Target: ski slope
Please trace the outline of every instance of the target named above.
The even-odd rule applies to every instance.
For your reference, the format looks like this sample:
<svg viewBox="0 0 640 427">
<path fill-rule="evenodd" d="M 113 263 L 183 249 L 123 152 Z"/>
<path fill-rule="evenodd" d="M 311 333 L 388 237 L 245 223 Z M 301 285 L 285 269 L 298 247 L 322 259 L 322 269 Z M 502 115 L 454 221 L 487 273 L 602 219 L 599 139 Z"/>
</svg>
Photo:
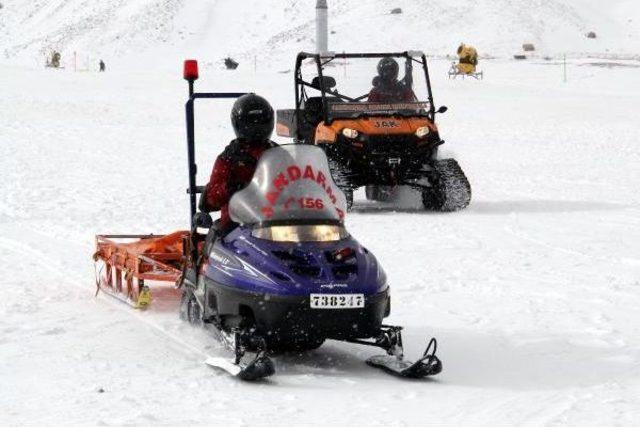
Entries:
<svg viewBox="0 0 640 427">
<path fill-rule="evenodd" d="M 450 214 L 424 213 L 406 193 L 398 208 L 373 206 L 357 193 L 354 212 L 347 216 L 347 229 L 376 255 L 388 273 L 394 298 L 390 323 L 406 325 L 406 354 L 416 357 L 432 334 L 437 337 L 445 371 L 430 381 L 403 381 L 367 367 L 362 361 L 373 352 L 344 343 L 329 343 L 307 355 L 276 357 L 277 374 L 265 383 L 243 384 L 203 365 L 205 357 L 225 354 L 208 335 L 177 320 L 177 300 L 159 298 L 148 312 L 137 312 L 101 294 L 94 298 L 93 237 L 96 233 L 164 233 L 187 226 L 185 130 L 183 124 L 186 89 L 177 63 L 172 71 L 114 71 L 103 74 L 45 70 L 16 65 L 0 65 L 0 316 L 0 425 L 141 425 L 355 425 L 404 426 L 441 425 L 635 425 L 640 417 L 640 172 L 639 127 L 633 114 L 640 100 L 640 80 L 637 61 L 609 62 L 582 59 L 569 62 L 567 83 L 563 83 L 561 65 L 549 62 L 484 61 L 485 81 L 447 81 L 448 61 L 431 62 L 436 104 L 450 106 L 439 122 L 446 149 L 455 153 L 473 185 L 474 199 L 466 211 Z M 256 90 L 280 109 L 292 104 L 291 74 L 240 69 L 235 73 L 206 68 L 197 85 L 202 90 Z M 205 172 L 232 135 L 228 122 L 229 104 L 198 105 L 198 153 Z"/>
<path fill-rule="evenodd" d="M 176 0 L 13 0 L 3 2 L 4 6 L 0 11 L 0 61 L 40 66 L 53 49 L 60 51 L 66 68 L 96 69 L 99 58 L 104 59 L 109 67 L 165 68 L 191 54 L 220 68 L 224 57 L 230 55 L 239 60 L 242 68 L 252 68 L 255 58 L 261 67 L 283 68 L 293 52 L 314 49 L 315 0 L 200 0 L 196 1 Z M 612 0 L 604 4 L 598 0 L 489 0 L 471 2 L 466 0 L 368 0 L 364 1 L 330 0 L 329 5 L 330 36 L 329 47 L 336 51 L 422 49 L 433 55 L 453 55 L 460 42 L 470 43 L 477 47 L 482 56 L 509 58 L 520 50 L 523 43 L 534 43 L 540 56 L 566 54 L 577 57 L 586 55 L 636 57 L 640 54 L 637 41 L 640 37 L 640 9 L 636 0 Z M 391 9 L 402 7 L 403 14 L 390 14 Z M 589 31 L 596 31 L 597 39 L 585 38 Z"/>
</svg>

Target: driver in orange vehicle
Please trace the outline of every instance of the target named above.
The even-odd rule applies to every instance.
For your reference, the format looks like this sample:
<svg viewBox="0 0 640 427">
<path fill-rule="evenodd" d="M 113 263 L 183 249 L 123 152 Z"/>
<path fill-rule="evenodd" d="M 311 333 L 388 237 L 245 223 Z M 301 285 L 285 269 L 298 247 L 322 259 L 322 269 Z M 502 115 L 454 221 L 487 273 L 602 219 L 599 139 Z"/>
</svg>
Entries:
<svg viewBox="0 0 640 427">
<path fill-rule="evenodd" d="M 411 102 L 416 101 L 416 97 L 412 89 L 412 66 L 411 59 L 406 60 L 405 75 L 401 81 L 398 80 L 399 70 L 398 62 L 394 58 L 386 57 L 380 60 L 377 66 L 378 75 L 374 78 L 372 83 L 373 87 L 368 96 L 368 102 L 382 103 L 399 102 Z"/>
</svg>

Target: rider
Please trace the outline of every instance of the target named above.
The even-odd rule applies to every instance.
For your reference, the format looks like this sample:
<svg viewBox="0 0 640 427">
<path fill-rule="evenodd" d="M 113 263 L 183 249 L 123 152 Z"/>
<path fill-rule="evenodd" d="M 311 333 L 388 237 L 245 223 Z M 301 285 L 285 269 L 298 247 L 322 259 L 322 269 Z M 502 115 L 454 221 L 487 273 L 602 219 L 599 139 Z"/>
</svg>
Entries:
<svg viewBox="0 0 640 427">
<path fill-rule="evenodd" d="M 406 60 L 405 73 L 404 79 L 398 82 L 399 66 L 396 60 L 390 57 L 385 57 L 380 60 L 377 66 L 378 75 L 372 80 L 373 87 L 369 93 L 368 100 L 370 102 L 384 103 L 389 102 L 412 102 L 417 99 L 412 89 L 412 64 L 410 59 Z"/>
<path fill-rule="evenodd" d="M 231 120 L 236 136 L 219 156 L 215 162 L 211 176 L 200 202 L 200 209 L 205 212 L 221 210 L 221 216 L 216 228 L 224 235 L 233 229 L 235 224 L 230 217 L 228 209 L 229 201 L 234 193 L 242 189 L 251 181 L 258 161 L 264 151 L 278 144 L 269 140 L 274 128 L 274 111 L 267 100 L 255 94 L 251 93 L 242 96 L 235 101 L 231 113 Z"/>
</svg>

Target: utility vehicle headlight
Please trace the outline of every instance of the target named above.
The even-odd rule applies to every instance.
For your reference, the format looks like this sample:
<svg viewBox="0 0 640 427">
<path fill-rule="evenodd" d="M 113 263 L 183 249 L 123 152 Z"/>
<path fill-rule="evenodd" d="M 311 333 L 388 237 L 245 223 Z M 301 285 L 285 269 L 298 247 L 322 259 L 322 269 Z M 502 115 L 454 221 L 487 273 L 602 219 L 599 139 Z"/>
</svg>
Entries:
<svg viewBox="0 0 640 427">
<path fill-rule="evenodd" d="M 415 135 L 420 138 L 421 138 L 429 134 L 430 132 L 430 130 L 428 126 L 423 126 L 425 127 L 421 127 L 416 130 Z"/>
<path fill-rule="evenodd" d="M 342 134 L 346 137 L 352 139 L 353 139 L 357 138 L 359 134 L 358 131 L 350 128 L 345 128 L 342 130 Z"/>
</svg>

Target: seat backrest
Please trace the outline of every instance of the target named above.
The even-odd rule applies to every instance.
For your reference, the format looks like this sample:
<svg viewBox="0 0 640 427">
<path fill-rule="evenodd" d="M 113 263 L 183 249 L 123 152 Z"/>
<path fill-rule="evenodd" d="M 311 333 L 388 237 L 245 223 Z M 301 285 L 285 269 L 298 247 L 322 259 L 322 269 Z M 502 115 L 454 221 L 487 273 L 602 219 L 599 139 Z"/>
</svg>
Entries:
<svg viewBox="0 0 640 427">
<path fill-rule="evenodd" d="M 319 123 L 323 120 L 323 108 L 322 97 L 309 97 L 304 104 L 302 114 L 302 134 L 305 135 L 305 140 L 310 143 L 312 143 L 315 135 L 315 129 Z M 337 97 L 326 97 L 328 103 L 335 103 L 344 102 L 343 100 Z"/>
<path fill-rule="evenodd" d="M 309 97 L 305 102 L 304 107 L 304 111 L 303 115 L 305 122 L 309 125 L 313 127 L 317 126 L 322 119 L 323 105 L 322 101 L 322 97 Z"/>
<path fill-rule="evenodd" d="M 318 125 L 322 121 L 323 117 L 323 108 L 322 97 L 309 97 L 305 102 L 304 107 L 304 112 L 303 116 L 305 121 L 310 125 L 314 127 Z M 326 97 L 328 104 L 335 103 L 340 103 L 344 102 L 341 98 L 335 97 Z"/>
</svg>

